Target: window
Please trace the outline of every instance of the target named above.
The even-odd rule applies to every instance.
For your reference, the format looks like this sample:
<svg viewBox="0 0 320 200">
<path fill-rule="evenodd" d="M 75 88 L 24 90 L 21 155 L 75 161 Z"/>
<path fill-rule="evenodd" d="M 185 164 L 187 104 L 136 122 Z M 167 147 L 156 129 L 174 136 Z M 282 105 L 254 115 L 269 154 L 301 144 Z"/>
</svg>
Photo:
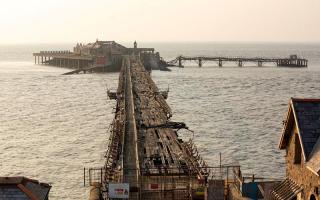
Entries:
<svg viewBox="0 0 320 200">
<path fill-rule="evenodd" d="M 314 194 L 313 193 L 310 197 L 310 200 L 316 200 L 316 198 Z"/>
<path fill-rule="evenodd" d="M 298 134 L 295 134 L 294 149 L 294 164 L 300 164 L 301 162 L 301 147 L 299 138 Z"/>
</svg>

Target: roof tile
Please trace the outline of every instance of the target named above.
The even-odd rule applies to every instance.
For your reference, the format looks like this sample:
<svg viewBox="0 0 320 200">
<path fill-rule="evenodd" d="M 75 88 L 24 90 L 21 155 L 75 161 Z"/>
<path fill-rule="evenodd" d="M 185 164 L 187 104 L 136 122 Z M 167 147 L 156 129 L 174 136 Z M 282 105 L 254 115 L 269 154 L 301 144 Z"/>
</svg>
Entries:
<svg viewBox="0 0 320 200">
<path fill-rule="evenodd" d="M 307 160 L 308 159 L 311 152 L 316 143 L 319 138 L 320 134 L 320 101 L 301 101 L 293 99 L 293 104 L 295 113 L 298 123 L 299 130 L 304 149 Z"/>
</svg>

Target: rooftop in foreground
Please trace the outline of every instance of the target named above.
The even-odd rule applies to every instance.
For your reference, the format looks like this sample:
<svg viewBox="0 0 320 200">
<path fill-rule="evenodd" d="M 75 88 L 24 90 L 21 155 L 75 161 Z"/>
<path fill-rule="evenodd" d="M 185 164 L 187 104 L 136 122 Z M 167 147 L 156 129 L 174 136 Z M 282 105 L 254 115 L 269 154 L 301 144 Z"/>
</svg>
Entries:
<svg viewBox="0 0 320 200">
<path fill-rule="evenodd" d="M 24 177 L 0 177 L 0 199 L 17 200 L 48 200 L 49 190 L 50 192 L 51 187 L 50 185 L 45 183 L 41 183 L 37 180 L 31 179 Z"/>
</svg>

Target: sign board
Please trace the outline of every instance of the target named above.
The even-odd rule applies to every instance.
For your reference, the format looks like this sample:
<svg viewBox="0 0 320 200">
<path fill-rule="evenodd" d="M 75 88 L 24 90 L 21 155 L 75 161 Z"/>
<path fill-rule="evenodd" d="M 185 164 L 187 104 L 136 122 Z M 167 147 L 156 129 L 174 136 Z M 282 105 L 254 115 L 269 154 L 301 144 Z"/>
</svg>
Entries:
<svg viewBox="0 0 320 200">
<path fill-rule="evenodd" d="M 116 198 L 129 199 L 129 183 L 109 183 L 108 191 L 109 197 L 110 198 Z"/>
<path fill-rule="evenodd" d="M 158 190 L 159 188 L 159 184 L 153 183 L 150 184 L 150 189 L 153 190 Z"/>
</svg>

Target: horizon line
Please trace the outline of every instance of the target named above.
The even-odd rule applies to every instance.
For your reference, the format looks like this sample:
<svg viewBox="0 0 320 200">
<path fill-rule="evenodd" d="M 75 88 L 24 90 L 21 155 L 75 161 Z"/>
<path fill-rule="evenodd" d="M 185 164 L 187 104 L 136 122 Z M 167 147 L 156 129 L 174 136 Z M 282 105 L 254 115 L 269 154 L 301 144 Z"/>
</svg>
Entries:
<svg viewBox="0 0 320 200">
<path fill-rule="evenodd" d="M 212 40 L 204 41 L 206 40 L 200 41 L 194 41 L 190 40 L 184 41 L 159 41 L 161 40 L 155 41 L 148 41 L 150 40 L 142 41 L 136 40 L 139 43 L 159 43 L 186 44 L 192 44 L 197 43 L 201 44 L 206 43 L 210 43 L 231 44 L 281 44 L 320 44 L 320 41 L 216 41 Z M 9 43 L 11 42 L 1 43 L 0 41 L 0 46 L 4 46 L 9 45 L 7 46 L 14 45 L 51 45 L 72 44 L 83 43 L 85 44 L 94 42 L 97 40 L 93 40 L 85 42 L 81 41 L 76 42 L 72 41 L 68 41 L 50 42 L 19 42 Z M 127 44 L 128 43 L 132 43 L 135 41 L 131 41 L 111 40 L 98 40 L 101 41 L 114 41 L 120 44 L 123 43 Z"/>
</svg>

